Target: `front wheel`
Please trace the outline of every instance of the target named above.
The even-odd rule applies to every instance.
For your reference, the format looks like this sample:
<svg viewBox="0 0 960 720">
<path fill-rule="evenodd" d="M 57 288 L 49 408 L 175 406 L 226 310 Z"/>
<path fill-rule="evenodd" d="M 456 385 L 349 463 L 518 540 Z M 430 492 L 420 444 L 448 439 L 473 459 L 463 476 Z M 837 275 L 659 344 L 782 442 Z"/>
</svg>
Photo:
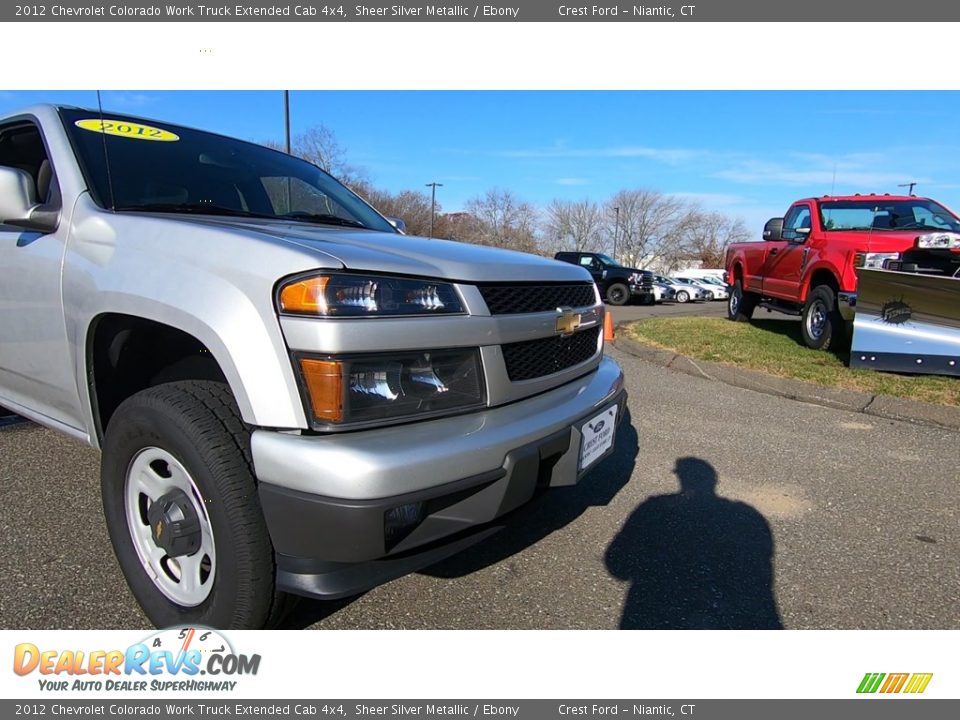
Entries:
<svg viewBox="0 0 960 720">
<path fill-rule="evenodd" d="M 616 306 L 622 306 L 626 304 L 630 297 L 630 292 L 628 287 L 622 283 L 613 283 L 607 288 L 606 295 L 606 299 L 609 304 Z"/>
<path fill-rule="evenodd" d="M 836 306 L 836 297 L 833 290 L 829 286 L 821 285 L 814 288 L 809 294 L 803 309 L 801 319 L 802 335 L 805 343 L 809 348 L 817 350 L 826 350 L 839 342 L 843 335 L 844 325 L 843 320 Z"/>
<path fill-rule="evenodd" d="M 690 297 L 688 292 L 682 290 L 677 292 L 675 298 L 678 303 L 685 303 L 689 301 Z"/>
<path fill-rule="evenodd" d="M 277 620 L 283 597 L 276 591 L 273 549 L 261 511 L 251 461 L 248 432 L 229 389 L 220 382 L 186 381 L 159 385 L 136 394 L 124 401 L 111 417 L 104 439 L 101 479 L 105 517 L 115 553 L 134 596 L 151 622 L 160 627 L 182 624 L 195 624 L 221 628 L 261 628 Z"/>
<path fill-rule="evenodd" d="M 746 322 L 751 319 L 757 303 L 757 296 L 753 293 L 745 292 L 742 287 L 741 281 L 737 280 L 732 288 L 728 297 L 728 319 L 737 322 Z"/>
</svg>

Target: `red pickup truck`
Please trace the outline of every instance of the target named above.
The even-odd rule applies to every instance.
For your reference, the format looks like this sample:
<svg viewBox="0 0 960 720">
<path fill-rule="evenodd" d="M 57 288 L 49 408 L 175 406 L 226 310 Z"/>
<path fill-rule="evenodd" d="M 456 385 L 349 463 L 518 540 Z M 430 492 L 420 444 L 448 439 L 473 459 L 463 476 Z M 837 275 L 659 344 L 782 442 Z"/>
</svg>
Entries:
<svg viewBox="0 0 960 720">
<path fill-rule="evenodd" d="M 899 260 L 901 252 L 913 247 L 919 235 L 960 231 L 960 218 L 943 206 L 927 197 L 880 195 L 828 196 L 797 200 L 783 218 L 773 218 L 766 223 L 762 242 L 735 243 L 728 247 L 726 258 L 727 281 L 731 287 L 727 316 L 734 321 L 749 321 L 755 308 L 762 307 L 801 316 L 803 338 L 808 347 L 818 350 L 840 345 L 846 338 L 856 301 L 856 267 L 883 268 L 886 262 Z"/>
</svg>

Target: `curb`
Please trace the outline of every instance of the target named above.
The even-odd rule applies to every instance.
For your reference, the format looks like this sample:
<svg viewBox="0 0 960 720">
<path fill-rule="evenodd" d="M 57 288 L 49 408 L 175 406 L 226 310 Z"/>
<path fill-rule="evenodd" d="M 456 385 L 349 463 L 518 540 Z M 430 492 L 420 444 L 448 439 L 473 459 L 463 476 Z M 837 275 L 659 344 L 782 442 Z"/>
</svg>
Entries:
<svg viewBox="0 0 960 720">
<path fill-rule="evenodd" d="M 658 349 L 621 335 L 627 328 L 619 324 L 616 329 L 618 338 L 612 343 L 614 347 L 649 363 L 697 377 L 792 400 L 894 420 L 906 421 L 960 432 L 960 408 L 939 405 L 889 396 L 822 386 L 810 382 L 772 376 L 758 371 L 727 366 L 708 361 L 695 360 L 671 351 Z"/>
</svg>

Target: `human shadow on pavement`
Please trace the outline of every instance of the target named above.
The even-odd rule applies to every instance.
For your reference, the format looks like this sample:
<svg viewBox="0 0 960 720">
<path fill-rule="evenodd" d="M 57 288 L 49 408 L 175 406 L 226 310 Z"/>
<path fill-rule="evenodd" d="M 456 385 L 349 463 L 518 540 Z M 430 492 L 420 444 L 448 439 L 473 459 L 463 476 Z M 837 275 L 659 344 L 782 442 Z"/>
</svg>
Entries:
<svg viewBox="0 0 960 720">
<path fill-rule="evenodd" d="M 747 504 L 716 495 L 717 475 L 711 464 L 697 457 L 678 458 L 674 471 L 680 483 L 679 493 L 650 497 L 636 509 L 606 551 L 606 564 L 611 575 L 630 583 L 620 625 L 621 629 L 783 629 L 773 592 L 773 538 L 769 524 L 757 510 Z"/>
<path fill-rule="evenodd" d="M 637 432 L 633 426 L 628 408 L 618 429 L 613 453 L 602 461 L 574 486 L 549 490 L 495 522 L 502 530 L 481 542 L 418 572 L 422 574 L 439 578 L 454 578 L 467 575 L 504 560 L 532 545 L 575 520 L 588 508 L 608 504 L 631 478 L 639 448 Z M 283 621 L 281 628 L 304 628 L 335 614 L 357 600 L 359 596 L 333 601 L 302 599 Z"/>
</svg>

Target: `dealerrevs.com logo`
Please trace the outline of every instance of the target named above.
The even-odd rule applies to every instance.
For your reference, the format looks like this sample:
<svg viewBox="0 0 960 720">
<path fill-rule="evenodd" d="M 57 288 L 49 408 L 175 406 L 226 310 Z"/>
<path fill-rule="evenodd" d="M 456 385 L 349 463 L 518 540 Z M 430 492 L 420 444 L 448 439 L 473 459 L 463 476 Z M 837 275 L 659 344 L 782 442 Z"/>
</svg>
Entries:
<svg viewBox="0 0 960 720">
<path fill-rule="evenodd" d="M 15 646 L 13 669 L 15 674 L 22 677 L 36 676 L 41 691 L 229 691 L 235 690 L 240 676 L 255 676 L 260 668 L 261 656 L 236 653 L 227 639 L 216 630 L 199 627 L 186 627 L 164 630 L 124 649 L 47 649 L 28 642 Z"/>
<path fill-rule="evenodd" d="M 933 677 L 932 673 L 868 673 L 864 675 L 857 689 L 857 694 L 871 694 L 875 693 L 890 694 L 904 693 L 909 694 L 919 694 L 924 692 Z"/>
</svg>

